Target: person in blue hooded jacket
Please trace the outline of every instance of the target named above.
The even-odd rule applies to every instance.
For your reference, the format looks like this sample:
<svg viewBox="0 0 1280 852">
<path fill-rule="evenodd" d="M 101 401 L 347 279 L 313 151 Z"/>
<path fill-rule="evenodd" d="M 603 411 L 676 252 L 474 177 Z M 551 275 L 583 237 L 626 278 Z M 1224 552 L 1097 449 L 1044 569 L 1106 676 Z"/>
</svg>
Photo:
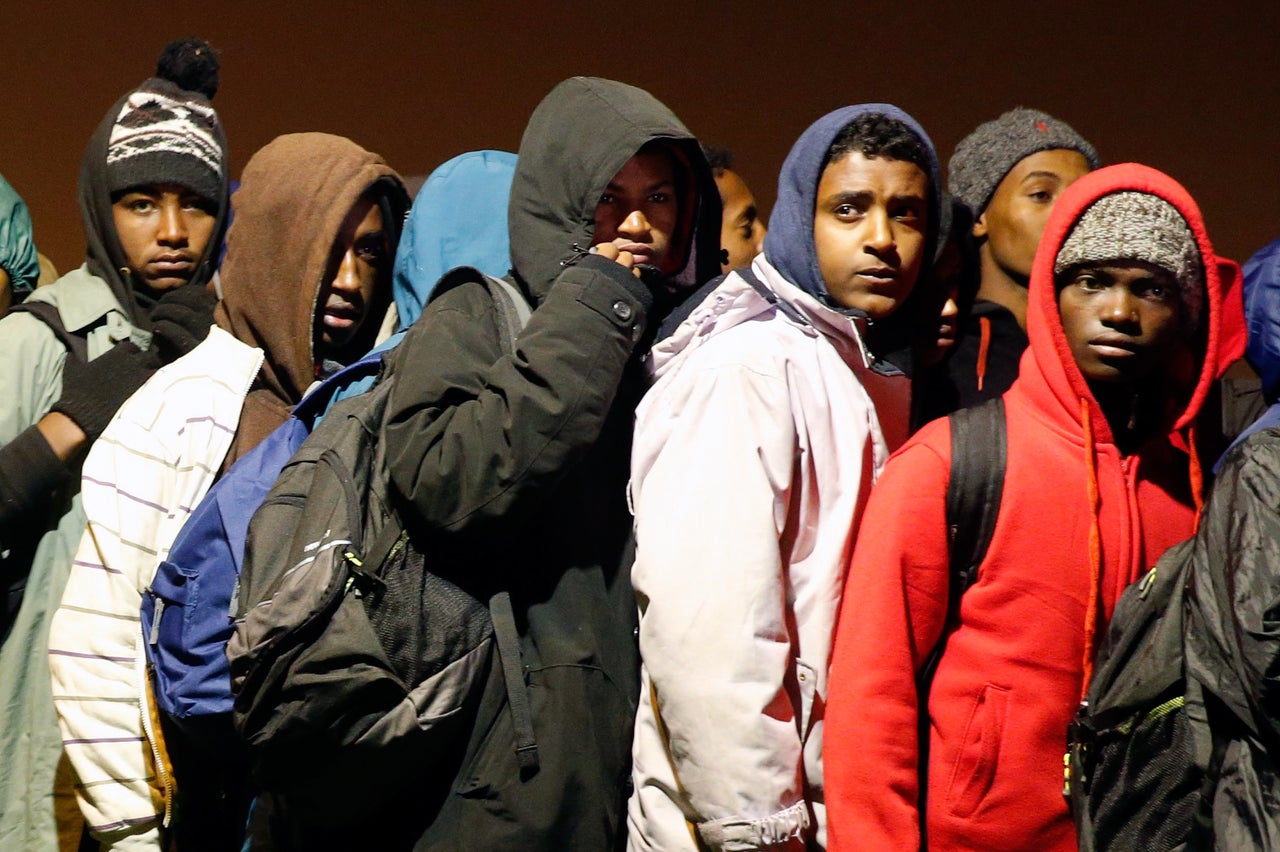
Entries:
<svg viewBox="0 0 1280 852">
<path fill-rule="evenodd" d="M 20 303 L 35 287 L 40 274 L 39 260 L 33 237 L 33 227 L 30 215 L 24 201 L 4 178 L 0 175 L 0 317 L 4 314 L 12 303 Z"/>
<path fill-rule="evenodd" d="M 638 407 L 631 484 L 638 542 L 632 580 L 640 605 L 641 697 L 633 743 L 633 790 L 628 813 L 630 847 L 636 850 L 813 849 L 826 847 L 821 751 L 827 672 L 846 565 L 867 493 L 889 453 L 907 437 L 910 380 L 886 358 L 899 336 L 893 321 L 932 256 L 940 212 L 936 152 L 917 122 L 893 106 L 872 104 L 839 109 L 816 122 L 797 141 L 784 164 L 763 254 L 716 285 L 651 353 L 654 385 Z"/>
<path fill-rule="evenodd" d="M 463 153 L 438 166 L 427 179 L 415 199 L 396 258 L 394 277 L 394 297 L 398 330 L 405 329 L 418 318 L 442 276 L 456 266 L 468 265 L 496 278 L 507 274 L 511 265 L 506 216 L 516 155 L 505 151 L 481 150 Z"/>
</svg>

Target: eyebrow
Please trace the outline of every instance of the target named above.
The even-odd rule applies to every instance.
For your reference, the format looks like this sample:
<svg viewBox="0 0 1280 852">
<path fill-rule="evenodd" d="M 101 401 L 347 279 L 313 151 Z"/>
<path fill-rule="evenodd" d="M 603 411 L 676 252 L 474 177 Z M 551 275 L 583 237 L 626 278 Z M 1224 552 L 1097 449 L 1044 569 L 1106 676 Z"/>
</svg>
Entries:
<svg viewBox="0 0 1280 852">
<path fill-rule="evenodd" d="M 668 179 L 657 182 L 647 187 L 643 192 L 650 193 L 662 189 L 669 188 L 674 190 L 675 185 L 673 180 Z M 614 181 L 611 180 L 607 185 L 606 190 L 617 190 L 622 187 Z"/>
<path fill-rule="evenodd" d="M 824 202 L 828 204 L 842 204 L 849 203 L 864 202 L 872 200 L 875 195 L 869 191 L 843 191 L 828 197 Z"/>
<path fill-rule="evenodd" d="M 838 193 L 823 200 L 828 204 L 838 204 L 862 202 L 873 200 L 875 196 L 872 191 L 853 191 Z M 915 194 L 891 195 L 886 199 L 886 203 L 904 202 L 919 203 L 925 203 L 925 197 Z"/>
<path fill-rule="evenodd" d="M 758 218 L 758 211 L 756 205 L 750 205 L 742 211 L 736 219 L 735 222 L 740 223 L 744 223 L 752 221 Z"/>
<path fill-rule="evenodd" d="M 1039 170 L 1028 173 L 1023 179 L 1024 182 L 1033 178 L 1047 178 L 1059 181 L 1061 181 L 1061 176 L 1054 172 L 1043 170 Z"/>
</svg>

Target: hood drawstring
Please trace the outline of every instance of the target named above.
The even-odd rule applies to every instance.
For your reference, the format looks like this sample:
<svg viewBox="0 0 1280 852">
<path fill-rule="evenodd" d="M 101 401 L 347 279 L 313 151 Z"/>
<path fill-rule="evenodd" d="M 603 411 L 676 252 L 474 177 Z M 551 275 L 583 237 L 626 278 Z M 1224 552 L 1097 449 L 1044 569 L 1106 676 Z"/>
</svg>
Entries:
<svg viewBox="0 0 1280 852">
<path fill-rule="evenodd" d="M 1087 474 L 1087 486 L 1090 516 L 1089 549 L 1088 555 L 1090 566 L 1090 585 L 1086 615 L 1082 669 L 1081 701 L 1085 700 L 1091 679 L 1094 660 L 1101 576 L 1101 539 L 1099 513 L 1099 490 L 1097 478 L 1097 459 L 1088 401 L 1081 398 L 1081 418 Z"/>
<path fill-rule="evenodd" d="M 1081 398 L 1081 420 L 1085 445 L 1088 496 L 1091 520 L 1089 538 L 1090 585 L 1086 614 L 1085 635 L 1082 669 L 1083 676 L 1081 701 L 1085 700 L 1091 679 L 1096 648 L 1096 638 L 1102 567 L 1096 449 L 1093 433 L 1088 401 Z M 1189 474 L 1195 513 L 1195 526 L 1198 527 L 1204 505 L 1204 479 L 1198 447 L 1198 434 L 1194 421 L 1188 428 L 1187 433 L 1190 460 Z"/>
<path fill-rule="evenodd" d="M 991 337 L 991 324 L 988 316 L 979 317 L 980 331 L 979 352 L 978 350 L 976 371 L 977 375 L 977 391 L 982 393 L 983 389 Z"/>
<path fill-rule="evenodd" d="M 1187 436 L 1190 460 L 1189 471 L 1193 502 L 1195 509 L 1195 527 L 1198 529 L 1204 505 L 1204 476 L 1198 446 L 1198 430 L 1194 419 L 1188 428 Z"/>
</svg>

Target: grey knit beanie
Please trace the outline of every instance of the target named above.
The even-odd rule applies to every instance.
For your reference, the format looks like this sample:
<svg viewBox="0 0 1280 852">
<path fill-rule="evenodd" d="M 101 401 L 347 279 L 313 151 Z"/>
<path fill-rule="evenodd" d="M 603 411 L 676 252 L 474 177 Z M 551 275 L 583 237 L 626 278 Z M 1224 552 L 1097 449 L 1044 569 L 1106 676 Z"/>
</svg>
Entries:
<svg viewBox="0 0 1280 852">
<path fill-rule="evenodd" d="M 1146 262 L 1168 270 L 1178 282 L 1188 331 L 1198 329 L 1204 298 L 1204 275 L 1202 259 L 1194 236 L 1185 219 L 1171 203 L 1156 195 L 1135 191 L 1125 191 L 1106 195 L 1088 207 L 1076 222 L 1057 254 L 1054 265 L 1055 276 L 1076 265 L 1119 260 L 1134 260 Z"/>
<path fill-rule="evenodd" d="M 949 162 L 949 192 L 969 207 L 975 218 L 984 212 L 1000 182 L 1021 160 L 1039 151 L 1061 149 L 1077 151 L 1084 156 L 1091 169 L 1099 168 L 1100 160 L 1094 147 L 1067 124 L 1043 112 L 1023 107 L 1019 107 L 1002 114 L 999 118 L 982 124 L 960 142 Z"/>
</svg>

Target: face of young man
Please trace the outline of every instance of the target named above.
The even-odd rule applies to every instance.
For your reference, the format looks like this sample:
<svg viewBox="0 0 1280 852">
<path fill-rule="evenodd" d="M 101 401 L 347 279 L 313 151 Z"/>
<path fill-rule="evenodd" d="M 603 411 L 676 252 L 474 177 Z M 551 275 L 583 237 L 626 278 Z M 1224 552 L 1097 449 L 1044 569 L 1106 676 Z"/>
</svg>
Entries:
<svg viewBox="0 0 1280 852">
<path fill-rule="evenodd" d="M 368 319 L 376 303 L 379 284 L 389 282 L 392 262 L 389 236 L 385 230 L 381 208 L 371 196 L 364 196 L 355 203 L 344 220 L 334 244 L 328 268 L 333 271 L 320 294 L 318 303 L 321 307 L 317 319 L 317 336 L 322 352 L 343 347 L 352 341 Z"/>
<path fill-rule="evenodd" d="M 975 222 L 973 232 L 976 237 L 986 239 L 985 247 L 998 267 L 1011 279 L 1026 287 L 1036 251 L 1050 213 L 1059 196 L 1073 182 L 1091 170 L 1087 161 L 1077 150 L 1053 149 L 1034 153 L 1019 161 L 1000 182 L 987 207 Z"/>
<path fill-rule="evenodd" d="M 620 252 L 630 253 L 633 265 L 651 264 L 667 275 L 677 272 L 670 254 L 670 243 L 679 222 L 673 162 L 669 155 L 660 151 L 643 151 L 631 157 L 609 183 L 597 204 L 594 219 L 594 244 L 610 243 Z"/>
<path fill-rule="evenodd" d="M 1130 384 L 1140 381 L 1167 364 L 1182 343 L 1181 324 L 1182 306 L 1178 282 L 1169 271 L 1149 263 L 1117 260 L 1104 265 L 1089 265 L 1067 271 L 1058 298 L 1063 329 L 1075 362 L 1087 381 L 1109 384 Z"/>
<path fill-rule="evenodd" d="M 948 242 L 940 253 L 927 280 L 930 290 L 926 299 L 920 304 L 922 309 L 915 351 L 915 364 L 920 367 L 930 367 L 939 363 L 955 345 L 958 330 L 960 277 L 960 253 L 953 242 Z"/>
<path fill-rule="evenodd" d="M 766 233 L 765 225 L 759 217 L 756 201 L 745 183 L 735 171 L 725 169 L 715 179 L 722 203 L 722 229 L 720 241 L 721 248 L 727 252 L 728 260 L 722 266 L 723 272 L 748 266 L 755 255 L 761 251 Z"/>
<path fill-rule="evenodd" d="M 872 159 L 856 151 L 826 165 L 818 186 L 814 222 L 814 238 L 819 268 L 831 297 L 841 306 L 862 310 L 873 319 L 881 319 L 893 313 L 909 295 L 916 282 L 922 264 L 926 230 L 928 178 L 915 163 L 878 157 Z"/>
<path fill-rule="evenodd" d="M 121 247 L 136 281 L 156 294 L 186 284 L 195 273 L 216 224 L 217 204 L 176 183 L 134 187 L 120 194 L 112 203 L 113 220 Z"/>
</svg>

